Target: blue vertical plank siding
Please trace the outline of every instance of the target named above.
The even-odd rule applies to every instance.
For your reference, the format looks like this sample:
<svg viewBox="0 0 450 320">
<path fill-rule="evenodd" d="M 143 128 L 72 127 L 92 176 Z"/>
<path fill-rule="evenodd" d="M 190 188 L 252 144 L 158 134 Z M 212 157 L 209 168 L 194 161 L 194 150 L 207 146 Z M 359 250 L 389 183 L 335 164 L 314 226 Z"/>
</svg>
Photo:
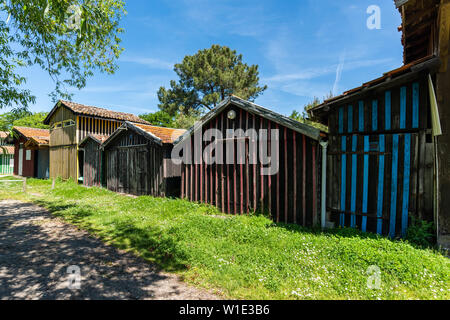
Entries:
<svg viewBox="0 0 450 320">
<path fill-rule="evenodd" d="M 349 100 L 348 105 L 339 105 L 330 119 L 334 119 L 334 124 L 330 125 L 331 135 L 335 135 L 339 130 L 339 138 L 333 140 L 333 152 L 337 167 L 333 166 L 340 181 L 333 182 L 337 192 L 331 202 L 334 221 L 343 227 L 359 228 L 362 232 L 375 232 L 380 235 L 386 235 L 392 238 L 399 236 L 406 237 L 410 214 L 415 214 L 417 197 L 416 190 L 424 178 L 420 175 L 423 161 L 417 153 L 421 150 L 417 144 L 415 133 L 424 134 L 426 122 L 421 116 L 426 106 L 422 104 L 422 84 L 422 80 L 417 81 L 397 86 L 382 93 L 376 92 L 372 96 L 365 95 L 357 100 Z"/>
<path fill-rule="evenodd" d="M 385 96 L 385 130 L 390 130 L 391 128 L 391 93 L 390 91 L 386 91 Z"/>
<path fill-rule="evenodd" d="M 378 180 L 377 203 L 377 234 L 382 234 L 382 229 L 383 219 L 382 221 L 383 213 L 383 208 L 384 182 L 385 160 L 385 156 L 380 154 L 379 163 L 379 173 Z M 385 136 L 380 134 L 379 141 L 379 149 L 381 153 L 385 153 Z"/>
<path fill-rule="evenodd" d="M 391 91 L 385 91 L 385 130 L 391 130 Z M 379 219 L 382 217 L 383 205 L 383 194 L 379 194 L 378 198 L 377 209 L 378 222 L 377 223 L 377 232 L 381 234 L 382 230 L 382 220 Z M 382 146 L 385 152 L 385 135 L 380 138 L 380 153 L 382 149 L 381 150 Z M 383 183 L 378 183 L 379 191 L 384 185 L 384 177 L 382 177 Z M 385 158 L 383 155 L 382 159 L 383 163 L 383 170 L 384 172 Z M 395 234 L 395 216 L 393 221 L 394 227 L 394 236 Z M 389 226 L 391 229 L 392 222 L 391 218 L 389 222 Z M 392 202 L 391 204 L 390 212 L 392 212 Z M 391 191 L 392 189 L 392 183 L 391 184 Z M 394 209 L 396 206 L 394 204 Z M 394 181 L 392 178 L 392 182 Z M 392 193 L 391 198 L 392 200 Z M 381 169 L 381 163 L 380 166 Z M 379 178 L 380 181 L 380 175 Z M 396 181 L 396 177 L 395 180 Z"/>
<path fill-rule="evenodd" d="M 359 101 L 359 130 L 360 132 L 364 131 L 364 105 L 363 101 Z"/>
<path fill-rule="evenodd" d="M 404 134 L 404 164 L 403 187 L 401 225 L 401 232 L 403 237 L 406 236 L 406 232 L 408 223 L 409 203 L 410 174 L 410 162 L 411 140 L 411 134 Z M 400 104 L 401 108 L 400 121 L 400 129 L 406 129 L 407 97 L 407 87 L 401 87 L 400 92 Z M 413 127 L 416 120 L 418 126 L 418 101 L 414 101 L 419 95 L 413 93 Z M 417 121 L 415 118 L 417 116 Z M 415 109 L 417 108 L 417 112 Z"/>
<path fill-rule="evenodd" d="M 355 216 L 356 208 L 356 186 L 357 178 L 356 180 L 357 174 L 357 157 L 356 153 L 357 149 L 357 136 L 352 134 L 352 151 L 355 154 L 352 154 L 352 164 L 351 197 L 351 206 L 350 210 L 352 214 L 351 217 L 350 226 L 354 229 L 356 226 L 356 214 Z M 353 132 L 353 107 L 354 106 L 350 105 L 348 111 L 348 132 L 351 133 Z"/>
<path fill-rule="evenodd" d="M 362 224 L 361 228 L 363 232 L 366 232 L 367 224 L 368 203 L 368 199 L 369 177 L 369 155 L 366 153 L 370 151 L 369 150 L 370 145 L 369 142 L 369 136 L 364 136 L 364 164 L 363 185 L 363 201 L 362 212 L 363 210 Z"/>
<path fill-rule="evenodd" d="M 345 213 L 346 207 L 346 162 L 347 158 L 345 153 L 342 156 L 341 179 L 341 211 Z M 343 134 L 344 130 L 344 109 L 342 106 L 339 110 L 339 133 Z M 341 149 L 343 152 L 346 152 L 346 136 L 342 136 Z M 340 219 L 340 226 L 343 227 L 345 226 L 345 214 L 341 212 Z"/>
<path fill-rule="evenodd" d="M 390 237 L 395 237 L 396 218 L 397 204 L 397 189 L 398 167 L 398 153 L 399 137 L 398 133 L 393 135 L 392 158 L 392 169 L 391 180 L 392 178 L 391 185 L 391 199 L 389 233 Z"/>
<path fill-rule="evenodd" d="M 402 237 L 406 236 L 408 225 L 409 201 L 410 177 L 410 169 L 411 165 L 410 163 L 411 155 L 410 157 L 411 151 L 411 134 L 405 134 L 405 138 L 404 161 L 404 170 L 403 193 L 402 217 L 401 232 L 402 230 Z"/>
<path fill-rule="evenodd" d="M 366 231 L 367 221 L 368 197 L 368 190 L 369 162 L 369 158 L 368 154 L 364 154 L 363 171 L 363 188 L 362 211 L 362 223 L 361 228 L 364 233 Z M 364 131 L 365 122 L 364 121 L 364 105 L 363 101 L 359 101 L 359 131 Z M 369 152 L 370 145 L 369 142 L 369 136 L 364 136 L 364 152 Z"/>
<path fill-rule="evenodd" d="M 378 102 L 377 100 L 373 100 L 372 103 L 372 130 L 375 131 L 377 130 L 378 126 Z"/>
</svg>

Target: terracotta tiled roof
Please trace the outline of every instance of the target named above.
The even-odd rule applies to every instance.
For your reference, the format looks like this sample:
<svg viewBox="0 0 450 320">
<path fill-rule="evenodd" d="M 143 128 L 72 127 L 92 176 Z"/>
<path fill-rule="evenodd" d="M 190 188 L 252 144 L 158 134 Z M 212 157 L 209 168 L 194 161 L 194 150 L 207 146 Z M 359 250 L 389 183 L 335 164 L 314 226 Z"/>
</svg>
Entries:
<svg viewBox="0 0 450 320">
<path fill-rule="evenodd" d="M 161 139 L 162 143 L 174 143 L 175 140 L 186 132 L 186 130 L 182 129 L 177 129 L 160 127 L 148 125 L 134 123 L 135 126 L 140 128 L 143 130 L 152 134 L 160 139 Z"/>
<path fill-rule="evenodd" d="M 49 143 L 50 135 L 50 131 L 47 129 L 30 128 L 26 127 L 13 127 L 13 130 L 17 132 L 26 138 L 35 140 L 38 144 L 47 144 Z"/>
<path fill-rule="evenodd" d="M 92 134 L 93 137 L 98 140 L 102 143 L 110 136 L 108 135 Z"/>
<path fill-rule="evenodd" d="M 39 145 L 37 146 L 42 146 L 49 145 L 49 137 L 33 137 L 29 138 L 33 143 Z"/>
<path fill-rule="evenodd" d="M 48 123 L 52 115 L 55 111 L 60 105 L 60 104 L 72 110 L 75 114 L 82 115 L 104 118 L 105 119 L 111 119 L 145 124 L 149 124 L 148 122 L 132 114 L 120 112 L 113 111 L 93 106 L 89 106 L 69 101 L 60 100 L 47 117 L 44 121 L 44 123 Z"/>
<path fill-rule="evenodd" d="M 13 155 L 15 152 L 15 147 L 13 146 L 0 146 L 0 154 L 5 154 L 4 150 L 5 152 L 6 150 L 6 154 L 8 154 Z"/>
<path fill-rule="evenodd" d="M 9 133 L 4 131 L 0 131 L 0 138 L 5 139 L 9 134 Z"/>
<path fill-rule="evenodd" d="M 86 142 L 89 139 L 93 139 L 100 144 L 101 144 L 108 139 L 109 135 L 93 134 L 89 134 L 80 142 L 80 146 L 83 146 Z"/>
</svg>

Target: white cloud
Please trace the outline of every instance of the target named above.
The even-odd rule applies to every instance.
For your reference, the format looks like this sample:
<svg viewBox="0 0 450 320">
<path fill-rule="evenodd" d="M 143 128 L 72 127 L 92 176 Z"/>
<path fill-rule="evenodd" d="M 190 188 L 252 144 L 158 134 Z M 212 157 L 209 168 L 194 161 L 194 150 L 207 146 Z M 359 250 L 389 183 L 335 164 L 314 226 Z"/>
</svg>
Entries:
<svg viewBox="0 0 450 320">
<path fill-rule="evenodd" d="M 337 95 L 338 91 L 339 82 L 340 82 L 345 62 L 345 58 L 346 54 L 344 50 L 344 52 L 340 58 L 340 62 L 337 67 L 336 72 L 336 76 L 332 91 L 333 95 Z"/>
<path fill-rule="evenodd" d="M 339 68 L 339 64 L 334 64 L 332 65 L 313 68 L 306 68 L 301 71 L 293 73 L 281 73 L 270 77 L 266 77 L 262 79 L 262 81 L 274 83 L 281 83 L 290 81 L 301 80 L 305 80 L 312 79 L 331 74 L 335 73 Z M 390 63 L 393 59 L 388 58 L 386 59 L 358 60 L 346 63 L 346 70 L 352 70 L 360 68 Z"/>
</svg>

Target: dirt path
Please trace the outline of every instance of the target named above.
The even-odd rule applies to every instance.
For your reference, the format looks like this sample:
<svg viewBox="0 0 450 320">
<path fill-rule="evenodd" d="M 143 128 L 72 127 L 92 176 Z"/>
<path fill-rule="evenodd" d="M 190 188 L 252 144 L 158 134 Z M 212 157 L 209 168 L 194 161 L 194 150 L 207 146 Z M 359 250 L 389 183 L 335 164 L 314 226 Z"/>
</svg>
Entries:
<svg viewBox="0 0 450 320">
<path fill-rule="evenodd" d="M 0 201 L 0 299 L 195 299 L 216 299 L 214 295 L 188 286 L 180 281 L 176 276 L 159 272 L 149 264 L 132 254 L 122 252 L 91 237 L 85 232 L 52 217 L 50 213 L 35 205 L 14 201 Z M 80 289 L 69 289 L 69 277 L 74 278 L 67 273 L 70 266 L 79 266 L 81 276 Z M 75 281 L 72 286 L 77 286 Z"/>
</svg>

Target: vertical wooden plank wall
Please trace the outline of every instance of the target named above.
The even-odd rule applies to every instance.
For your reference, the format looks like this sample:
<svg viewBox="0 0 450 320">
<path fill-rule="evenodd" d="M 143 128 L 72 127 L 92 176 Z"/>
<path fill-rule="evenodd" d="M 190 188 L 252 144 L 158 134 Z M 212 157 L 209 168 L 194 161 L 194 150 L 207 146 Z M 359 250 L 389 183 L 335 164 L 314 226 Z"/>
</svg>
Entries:
<svg viewBox="0 0 450 320">
<path fill-rule="evenodd" d="M 6 154 L 0 154 L 0 174 L 4 175 L 13 174 L 13 166 L 11 166 L 11 160 L 15 159 L 14 158 L 14 155 Z M 1 148 L 0 150 L 1 152 Z"/>
<path fill-rule="evenodd" d="M 225 109 L 201 129 L 203 135 L 207 129 L 219 129 L 225 137 L 227 129 L 242 129 L 245 133 L 249 129 L 267 129 L 268 133 L 267 141 L 268 147 L 277 142 L 270 139 L 270 133 L 275 129 L 279 129 L 279 139 L 277 147 L 279 151 L 279 169 L 277 173 L 271 176 L 261 176 L 261 170 L 264 166 L 259 159 L 261 148 L 259 142 L 253 143 L 251 138 L 235 138 L 233 141 L 235 153 L 231 164 L 207 164 L 203 160 L 202 164 L 193 164 L 194 159 L 193 138 L 186 144 L 191 143 L 192 153 L 191 164 L 184 163 L 182 169 L 182 197 L 186 198 L 191 201 L 199 201 L 216 206 L 225 213 L 238 214 L 246 214 L 250 212 L 263 212 L 270 215 L 276 222 L 295 223 L 310 226 L 318 222 L 318 213 L 320 209 L 318 203 L 320 191 L 318 167 L 315 162 L 320 158 L 317 142 L 290 129 L 234 106 Z M 216 142 L 216 151 L 213 157 L 222 151 L 224 162 L 227 158 L 226 147 L 226 140 Z M 228 119 L 227 114 L 231 109 L 235 111 L 237 116 L 234 120 Z M 239 158 L 237 150 L 244 150 L 246 156 Z M 203 152 L 210 143 L 203 142 L 201 147 Z M 255 157 L 259 160 L 256 164 L 250 161 Z"/>
<path fill-rule="evenodd" d="M 431 150 L 432 145 L 428 112 L 428 97 L 425 79 L 418 79 L 408 83 L 369 95 L 363 98 L 337 107 L 329 116 L 330 136 L 330 147 L 328 177 L 328 208 L 332 215 L 332 220 L 337 224 L 344 227 L 359 228 L 363 231 L 369 231 L 394 237 L 406 235 L 411 214 L 432 221 L 433 203 L 423 199 L 432 199 L 433 189 L 431 170 L 427 170 L 430 161 L 426 160 L 427 154 L 426 150 Z"/>
<path fill-rule="evenodd" d="M 152 143 L 141 135 L 128 132 L 122 133 L 113 144 L 108 146 L 105 150 L 106 162 L 106 178 L 107 188 L 113 191 L 118 192 L 136 195 L 141 195 L 164 196 L 166 192 L 163 171 L 163 164 L 164 152 L 163 147 Z"/>
</svg>

